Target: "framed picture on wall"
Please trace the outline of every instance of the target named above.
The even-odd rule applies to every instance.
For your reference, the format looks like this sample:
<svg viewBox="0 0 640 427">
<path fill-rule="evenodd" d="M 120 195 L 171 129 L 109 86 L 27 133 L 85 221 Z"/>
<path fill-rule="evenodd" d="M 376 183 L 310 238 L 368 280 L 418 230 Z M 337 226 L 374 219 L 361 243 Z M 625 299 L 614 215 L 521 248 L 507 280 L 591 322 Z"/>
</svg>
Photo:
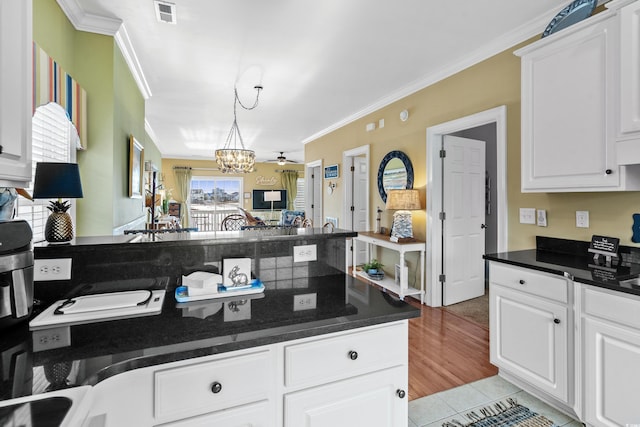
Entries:
<svg viewBox="0 0 640 427">
<path fill-rule="evenodd" d="M 141 198 L 143 191 L 143 184 L 144 180 L 143 178 L 144 150 L 143 146 L 137 141 L 132 134 L 129 139 L 129 198 Z"/>
<path fill-rule="evenodd" d="M 324 168 L 324 178 L 326 179 L 330 179 L 339 178 L 339 168 L 338 164 L 334 164 L 336 165 L 331 165 Z"/>
</svg>

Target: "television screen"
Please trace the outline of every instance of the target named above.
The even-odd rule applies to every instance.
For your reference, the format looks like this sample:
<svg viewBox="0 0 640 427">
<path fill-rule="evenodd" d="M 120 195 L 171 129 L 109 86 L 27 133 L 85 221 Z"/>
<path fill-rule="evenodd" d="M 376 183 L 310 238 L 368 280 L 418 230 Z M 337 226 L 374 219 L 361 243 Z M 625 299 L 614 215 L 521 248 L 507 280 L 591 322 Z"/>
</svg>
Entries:
<svg viewBox="0 0 640 427">
<path fill-rule="evenodd" d="M 279 190 L 257 190 L 253 189 L 253 205 L 252 210 L 270 210 L 272 206 L 270 201 L 265 200 L 265 193 L 278 192 L 280 193 L 280 201 L 273 201 L 273 210 L 279 210 L 286 209 L 286 197 L 287 192 L 283 189 Z"/>
</svg>

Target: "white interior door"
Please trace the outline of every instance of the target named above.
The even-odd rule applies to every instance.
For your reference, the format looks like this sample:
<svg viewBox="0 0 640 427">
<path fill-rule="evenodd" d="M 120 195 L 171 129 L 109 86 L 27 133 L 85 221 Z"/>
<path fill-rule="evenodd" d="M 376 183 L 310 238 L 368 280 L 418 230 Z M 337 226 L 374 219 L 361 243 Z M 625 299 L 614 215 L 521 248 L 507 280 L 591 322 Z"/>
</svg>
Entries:
<svg viewBox="0 0 640 427">
<path fill-rule="evenodd" d="M 445 217 L 443 221 L 443 260 L 442 264 L 443 286 L 443 305 L 449 305 L 480 296 L 484 294 L 484 262 L 482 257 L 484 253 L 485 239 L 485 142 L 481 141 L 445 135 L 443 139 L 443 148 L 446 154 L 443 158 L 443 199 L 442 204 Z"/>
</svg>

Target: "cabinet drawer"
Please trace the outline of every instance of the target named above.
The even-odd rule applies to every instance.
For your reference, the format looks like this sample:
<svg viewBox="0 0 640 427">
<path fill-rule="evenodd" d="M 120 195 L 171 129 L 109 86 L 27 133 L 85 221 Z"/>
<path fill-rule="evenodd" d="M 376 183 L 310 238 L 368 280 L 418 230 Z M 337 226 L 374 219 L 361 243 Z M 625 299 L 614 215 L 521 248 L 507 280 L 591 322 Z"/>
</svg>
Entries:
<svg viewBox="0 0 640 427">
<path fill-rule="evenodd" d="M 547 273 L 539 272 L 529 269 L 507 265 L 502 263 L 490 262 L 490 282 L 560 302 L 564 303 L 568 303 L 568 297 L 569 287 L 568 280 L 560 276 Z"/>
<path fill-rule="evenodd" d="M 360 332 L 356 332 L 320 340 L 286 346 L 284 351 L 285 357 L 285 386 L 291 387 L 328 382 L 407 363 L 408 334 L 406 321 L 396 324 Z"/>
<path fill-rule="evenodd" d="M 267 399 L 272 391 L 272 384 L 270 380 L 273 370 L 273 363 L 271 363 L 271 352 L 266 351 L 256 353 L 207 361 L 186 366 L 161 370 L 154 372 L 154 415 L 157 421 L 162 422 L 215 411 L 231 407 Z M 215 393 L 213 389 L 216 382 L 220 385 L 220 390 Z"/>
<path fill-rule="evenodd" d="M 267 401 L 246 405 L 228 410 L 217 412 L 166 424 L 158 425 L 155 427 L 209 427 L 214 426 L 237 427 L 270 427 L 274 426 L 274 416 L 271 407 Z"/>
<path fill-rule="evenodd" d="M 640 329 L 640 298 L 626 293 L 616 293 L 612 291 L 590 287 L 586 285 L 582 285 L 583 305 L 583 310 L 586 315 L 595 316 L 622 324 L 633 328 Z"/>
</svg>

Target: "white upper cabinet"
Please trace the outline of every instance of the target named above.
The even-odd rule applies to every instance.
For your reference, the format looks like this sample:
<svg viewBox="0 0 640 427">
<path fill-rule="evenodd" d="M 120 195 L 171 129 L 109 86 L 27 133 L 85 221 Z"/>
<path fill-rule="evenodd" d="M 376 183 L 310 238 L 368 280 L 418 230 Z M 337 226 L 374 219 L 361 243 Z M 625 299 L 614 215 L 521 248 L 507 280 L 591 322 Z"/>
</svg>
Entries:
<svg viewBox="0 0 640 427">
<path fill-rule="evenodd" d="M 618 141 L 618 164 L 635 164 L 640 163 L 640 2 L 636 1 L 626 6 L 621 8 L 619 12 L 620 30 L 620 46 L 619 103 L 619 117 L 616 137 Z"/>
<path fill-rule="evenodd" d="M 31 179 L 31 129 L 32 107 L 32 0 L 1 0 L 0 5 L 0 74 L 0 186 L 27 187 Z"/>
<path fill-rule="evenodd" d="M 640 166 L 620 166 L 615 125 L 620 109 L 616 107 L 620 85 L 620 15 L 617 10 L 603 12 L 517 51 L 516 55 L 522 56 L 522 177 L 521 188 L 523 192 L 608 191 L 640 190 Z"/>
</svg>

